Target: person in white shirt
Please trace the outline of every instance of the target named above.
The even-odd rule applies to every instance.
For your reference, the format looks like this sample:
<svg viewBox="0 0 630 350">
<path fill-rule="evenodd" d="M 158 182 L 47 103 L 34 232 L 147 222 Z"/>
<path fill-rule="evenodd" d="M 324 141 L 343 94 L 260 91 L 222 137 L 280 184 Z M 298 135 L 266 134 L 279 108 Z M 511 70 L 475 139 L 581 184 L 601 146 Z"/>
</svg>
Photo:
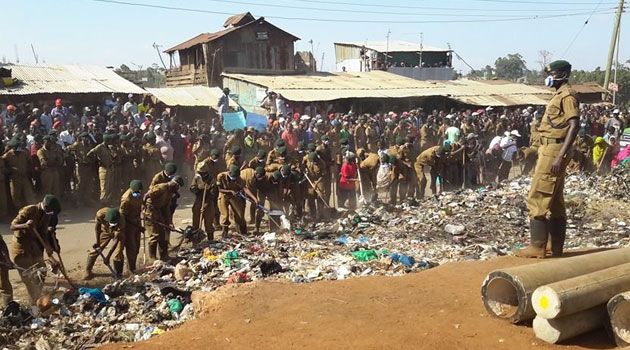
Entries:
<svg viewBox="0 0 630 350">
<path fill-rule="evenodd" d="M 138 111 L 137 104 L 135 103 L 133 94 L 129 94 L 128 97 L 128 102 L 125 103 L 123 107 L 123 114 L 126 114 L 128 111 L 132 116 L 135 115 Z"/>
<path fill-rule="evenodd" d="M 75 142 L 74 133 L 74 128 L 72 124 L 71 123 L 67 123 L 66 127 L 67 128 L 59 133 L 58 142 L 65 151 L 66 147 L 74 143 Z"/>
<path fill-rule="evenodd" d="M 508 179 L 510 170 L 512 166 L 512 162 L 514 155 L 518 151 L 516 138 L 521 137 L 521 136 L 517 130 L 513 130 L 510 132 L 505 132 L 505 136 L 501 140 L 499 144 L 502 150 L 502 161 L 498 173 L 498 182 Z"/>
</svg>

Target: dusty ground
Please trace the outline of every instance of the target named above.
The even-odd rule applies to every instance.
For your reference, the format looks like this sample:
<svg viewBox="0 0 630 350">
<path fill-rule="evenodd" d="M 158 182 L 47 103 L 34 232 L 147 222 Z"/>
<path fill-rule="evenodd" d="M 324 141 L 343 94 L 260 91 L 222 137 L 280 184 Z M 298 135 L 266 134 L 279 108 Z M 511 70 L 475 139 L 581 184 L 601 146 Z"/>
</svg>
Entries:
<svg viewBox="0 0 630 350">
<path fill-rule="evenodd" d="M 390 349 L 399 348 L 435 350 L 492 349 L 520 350 L 529 349 L 610 349 L 615 347 L 603 331 L 589 334 L 572 340 L 563 346 L 553 346 L 536 339 L 530 327 L 512 325 L 505 321 L 489 317 L 480 300 L 480 285 L 487 273 L 494 269 L 528 263 L 533 260 L 503 257 L 491 261 L 453 263 L 423 272 L 399 277 L 366 277 L 348 280 L 298 284 L 286 282 L 257 282 L 239 285 L 228 285 L 209 295 L 205 301 L 207 306 L 201 317 L 165 334 L 142 343 L 106 345 L 104 349 L 253 349 Z"/>
</svg>

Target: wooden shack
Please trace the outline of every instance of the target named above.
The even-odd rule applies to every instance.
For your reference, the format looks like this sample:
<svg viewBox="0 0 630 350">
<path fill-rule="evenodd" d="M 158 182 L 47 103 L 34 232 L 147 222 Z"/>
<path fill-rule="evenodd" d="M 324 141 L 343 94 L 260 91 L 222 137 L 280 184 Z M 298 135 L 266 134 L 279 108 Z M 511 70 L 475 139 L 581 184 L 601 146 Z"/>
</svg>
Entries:
<svg viewBox="0 0 630 350">
<path fill-rule="evenodd" d="M 224 24 L 224 29 L 214 33 L 203 33 L 165 51 L 170 57 L 170 68 L 166 75 L 166 86 L 171 87 L 201 85 L 212 87 L 222 85 L 221 73 L 225 72 L 265 74 L 279 74 L 295 72 L 294 43 L 298 38 L 266 21 L 263 17 L 256 19 L 248 12 L 228 18 Z M 178 56 L 179 65 L 177 67 L 175 54 Z"/>
</svg>

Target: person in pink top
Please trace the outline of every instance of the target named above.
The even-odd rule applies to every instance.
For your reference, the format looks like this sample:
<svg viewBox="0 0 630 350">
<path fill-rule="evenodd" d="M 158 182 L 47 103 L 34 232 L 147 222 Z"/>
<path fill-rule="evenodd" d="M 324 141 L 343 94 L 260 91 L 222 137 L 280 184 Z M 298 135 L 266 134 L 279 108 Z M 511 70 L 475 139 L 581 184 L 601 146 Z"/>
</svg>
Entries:
<svg viewBox="0 0 630 350">
<path fill-rule="evenodd" d="M 348 208 L 352 209 L 356 208 L 356 183 L 358 180 L 356 157 L 354 153 L 348 152 L 344 157 L 344 161 L 341 167 L 341 176 L 339 182 L 339 206 L 345 206 L 347 200 L 348 203 Z"/>
<path fill-rule="evenodd" d="M 294 127 L 292 123 L 287 123 L 287 127 L 285 131 L 282 133 L 281 137 L 285 142 L 286 146 L 290 149 L 293 150 L 297 149 L 298 143 L 298 137 L 294 130 Z"/>
</svg>

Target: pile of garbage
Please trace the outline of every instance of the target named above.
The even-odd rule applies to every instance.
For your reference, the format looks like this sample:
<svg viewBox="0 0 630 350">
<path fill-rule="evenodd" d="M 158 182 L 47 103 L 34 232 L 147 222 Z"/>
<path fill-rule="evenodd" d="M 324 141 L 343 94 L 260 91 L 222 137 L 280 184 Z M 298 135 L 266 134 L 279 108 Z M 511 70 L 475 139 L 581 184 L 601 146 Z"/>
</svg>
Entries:
<svg viewBox="0 0 630 350">
<path fill-rule="evenodd" d="M 191 295 L 194 290 L 211 291 L 226 284 L 273 279 L 304 283 L 322 280 L 337 280 L 369 275 L 394 276 L 421 271 L 447 262 L 467 260 L 483 260 L 510 253 L 511 249 L 528 243 L 528 220 L 525 200 L 531 179 L 521 178 L 493 186 L 446 193 L 419 201 L 409 201 L 397 206 L 377 203 L 352 211 L 340 212 L 338 218 L 332 221 L 298 225 L 290 232 L 279 233 L 269 232 L 257 237 L 235 237 L 218 242 L 203 242 L 196 247 L 180 249 L 173 264 L 157 262 L 142 273 L 107 285 L 101 289 L 80 288 L 78 292 L 63 291 L 38 307 L 26 308 L 14 303 L 5 309 L 0 321 L 0 344 L 7 348 L 88 348 L 98 343 L 145 340 L 194 317 Z M 627 246 L 629 239 L 628 218 L 621 216 L 597 223 L 589 209 L 609 192 L 611 200 L 628 190 L 613 177 L 630 175 L 627 166 L 625 171 L 602 177 L 589 178 L 578 176 L 567 177 L 566 188 L 568 213 L 567 248 Z"/>
</svg>

